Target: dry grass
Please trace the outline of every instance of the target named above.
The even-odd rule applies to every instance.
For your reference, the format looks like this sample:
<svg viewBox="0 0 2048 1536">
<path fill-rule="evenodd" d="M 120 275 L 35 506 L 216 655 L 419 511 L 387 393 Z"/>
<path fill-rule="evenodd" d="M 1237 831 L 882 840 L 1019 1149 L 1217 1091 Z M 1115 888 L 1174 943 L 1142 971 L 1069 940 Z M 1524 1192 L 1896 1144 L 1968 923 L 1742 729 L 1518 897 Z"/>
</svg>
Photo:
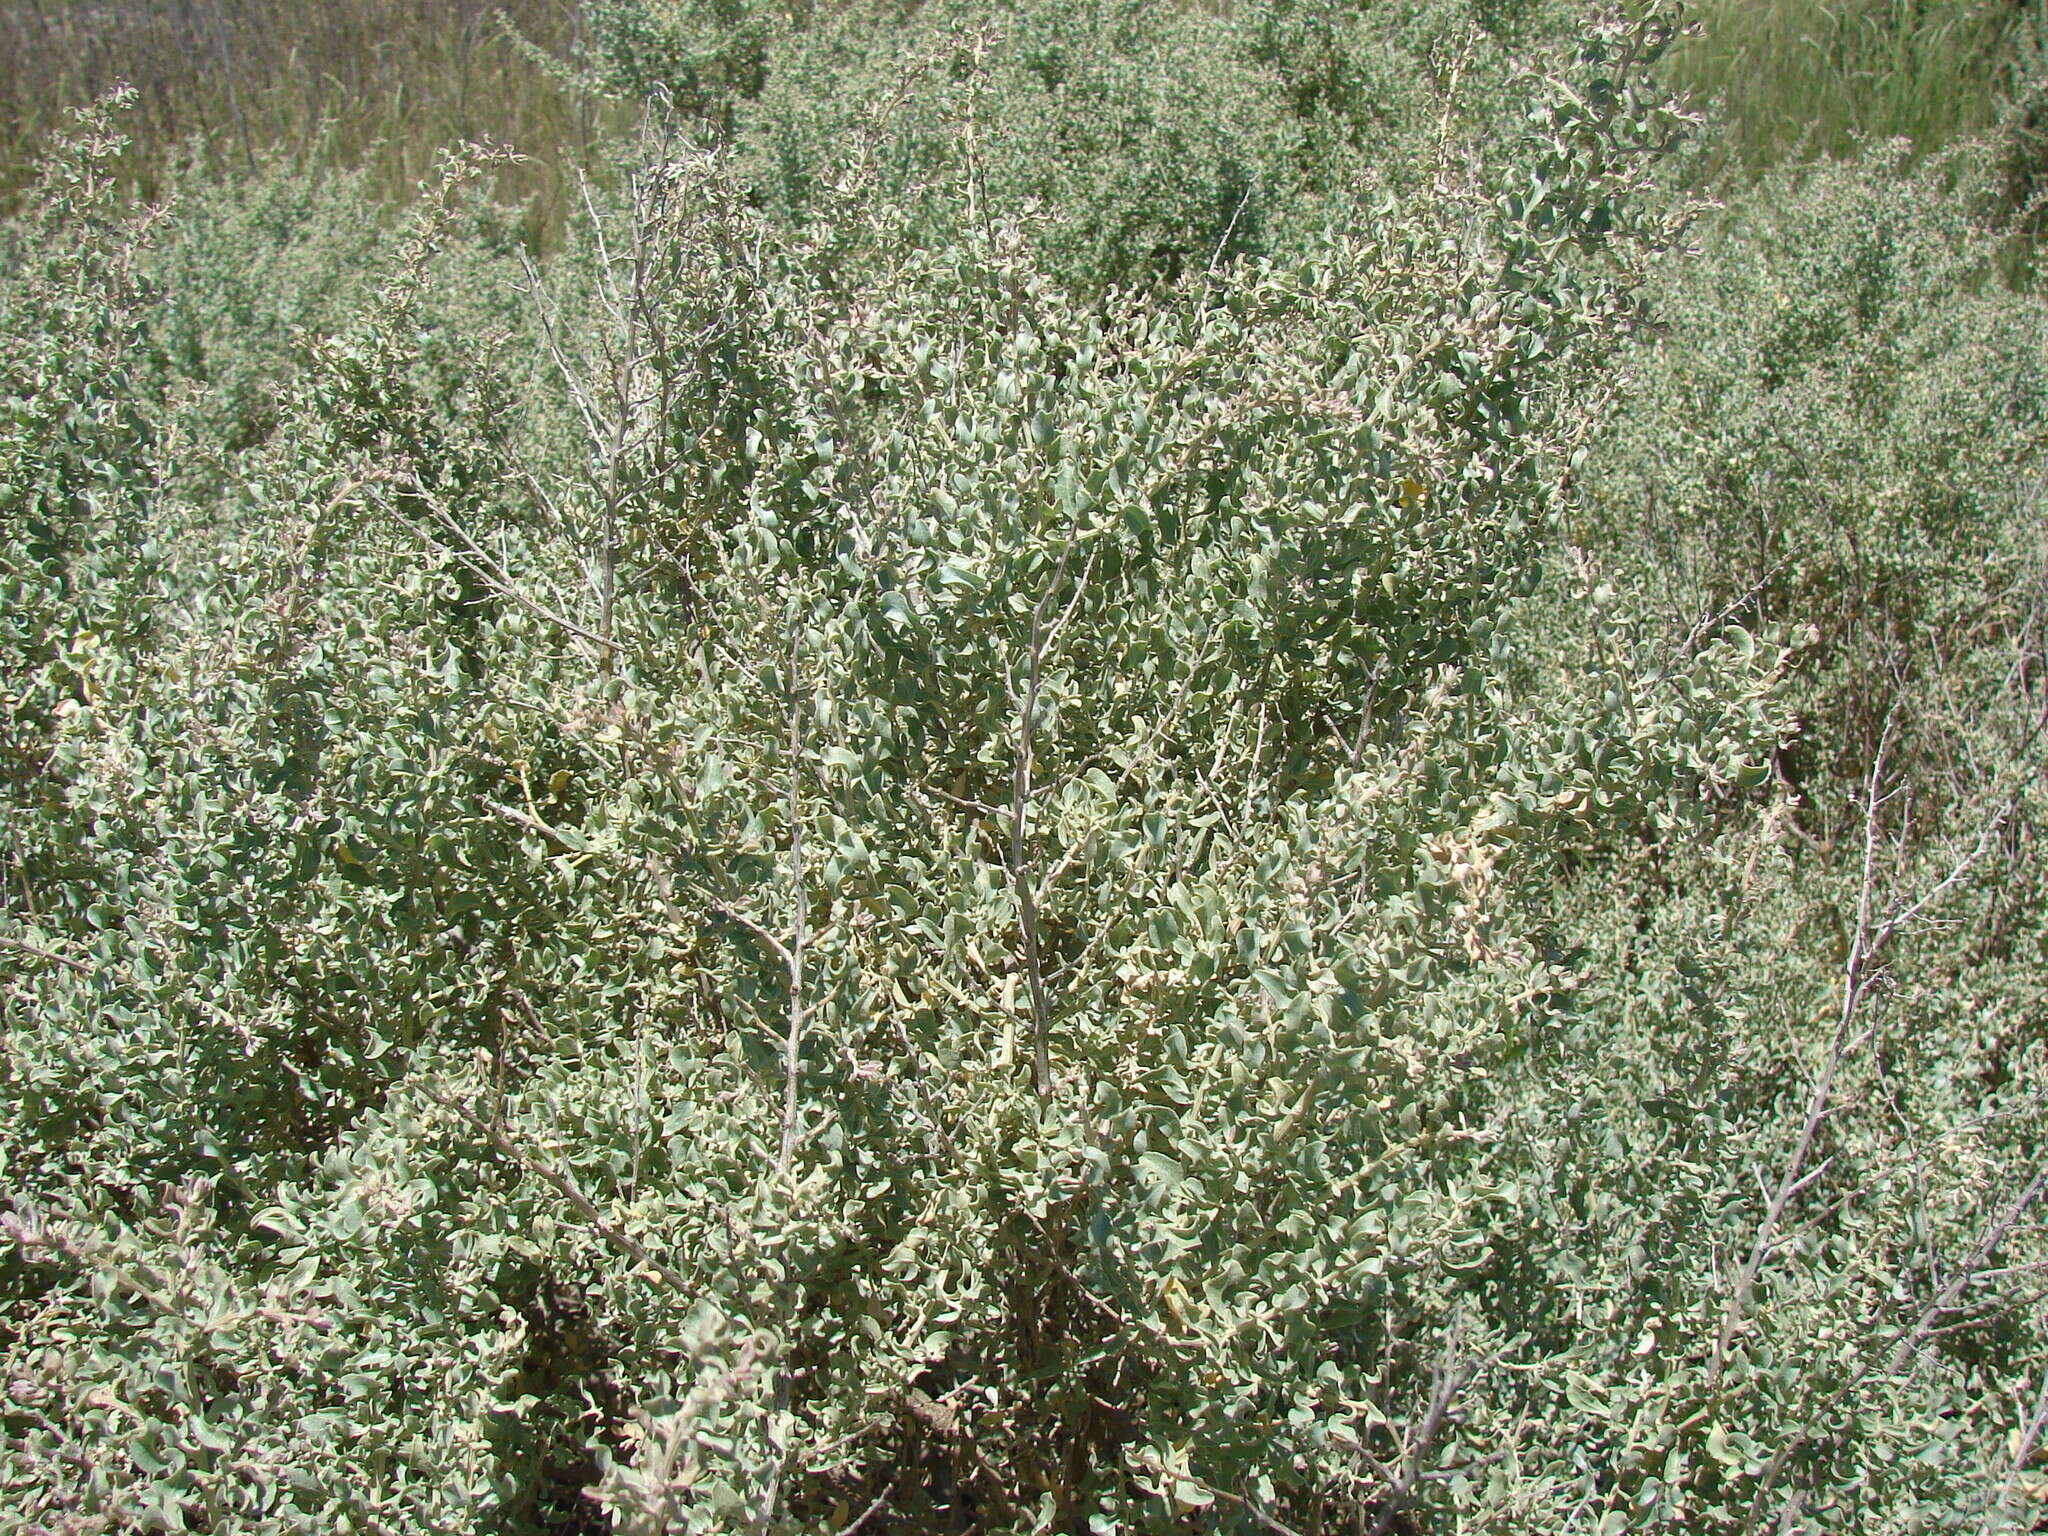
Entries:
<svg viewBox="0 0 2048 1536">
<path fill-rule="evenodd" d="M 1729 154 L 1754 168 L 1795 155 L 1852 153 L 1860 140 L 1904 137 L 1926 150 L 1995 125 L 2004 93 L 2013 87 L 2012 66 L 2021 32 L 2038 22 L 2042 0 L 1702 0 L 1697 10 L 1704 30 L 1677 62 L 1679 81 L 1724 104 L 1730 127 Z"/>
<path fill-rule="evenodd" d="M 0 192 L 19 185 L 39 139 L 66 111 L 125 80 L 140 96 L 125 126 L 135 139 L 129 170 L 146 189 L 173 163 L 196 158 L 221 169 L 279 154 L 305 165 L 362 165 L 379 191 L 404 196 L 443 144 L 474 138 L 506 144 L 533 158 L 502 173 L 500 193 L 529 204 L 529 222 L 546 227 L 559 220 L 566 176 L 611 126 L 606 109 L 558 79 L 508 36 L 506 23 L 548 55 L 569 56 L 579 41 L 579 15 L 573 0 L 0 0 Z"/>
</svg>

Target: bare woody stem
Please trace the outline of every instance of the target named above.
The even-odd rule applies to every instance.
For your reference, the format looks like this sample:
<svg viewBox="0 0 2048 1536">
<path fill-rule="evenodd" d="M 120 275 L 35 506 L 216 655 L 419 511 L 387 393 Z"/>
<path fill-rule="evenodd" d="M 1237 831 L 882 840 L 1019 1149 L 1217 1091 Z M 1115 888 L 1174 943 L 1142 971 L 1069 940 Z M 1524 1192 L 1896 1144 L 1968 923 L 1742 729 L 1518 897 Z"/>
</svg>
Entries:
<svg viewBox="0 0 2048 1536">
<path fill-rule="evenodd" d="M 1826 1169 L 1826 1162 L 1810 1173 L 1806 1168 L 1820 1129 L 1828 1118 L 1842 1067 L 1871 1030 L 1857 1031 L 1858 1017 L 1885 952 L 1898 932 L 1956 888 L 1972 868 L 1986 856 L 2011 810 L 2004 806 L 1986 822 L 1974 844 L 1941 879 L 1908 904 L 1896 901 L 1881 922 L 1877 918 L 1879 812 L 1886 798 L 1884 780 L 1894 733 L 1893 720 L 1887 719 L 1864 791 L 1864 837 L 1856 916 L 1843 971 L 1841 1003 L 1828 1055 L 1811 1088 L 1793 1148 L 1775 1187 L 1748 1254 L 1734 1281 L 1713 1348 L 1708 1376 L 1709 1389 L 1718 1387 L 1725 1373 L 1733 1345 L 1750 1310 L 1757 1278 L 1780 1240 L 1783 1219 L 1793 1200 Z"/>
<path fill-rule="evenodd" d="M 450 1095 L 429 1090 L 430 1098 L 459 1117 L 522 1172 L 546 1184 L 562 1197 L 600 1238 L 637 1265 L 654 1275 L 670 1288 L 687 1295 L 694 1289 L 681 1273 L 652 1254 L 643 1244 L 608 1219 L 568 1174 L 530 1159 L 506 1134 L 502 1128 L 482 1118 Z"/>
<path fill-rule="evenodd" d="M 1983 1529 L 1987 1536 L 1994 1536 L 2015 1521 L 2014 1498 L 2022 1471 L 2028 1465 L 2048 1423 L 2048 1371 L 2044 1371 L 2033 1410 L 2023 1429 L 2008 1471 L 1988 1511 Z"/>
<path fill-rule="evenodd" d="M 1710 1387 L 1717 1386 L 1724 1375 L 1733 1343 L 1747 1315 L 1759 1273 L 1775 1247 L 1784 1213 L 1805 1183 L 1804 1170 L 1815 1139 L 1828 1114 L 1836 1082 L 1852 1045 L 1852 1034 L 1865 991 L 1875 947 L 1872 942 L 1872 916 L 1876 886 L 1875 861 L 1879 805 L 1893 725 L 1887 720 L 1865 789 L 1864 847 L 1856 917 L 1843 973 L 1842 999 L 1828 1055 L 1810 1093 L 1793 1149 L 1760 1222 L 1750 1252 L 1738 1272 L 1713 1349 L 1708 1377 Z"/>
<path fill-rule="evenodd" d="M 1034 863 L 1028 855 L 1028 814 L 1035 792 L 1035 734 L 1045 658 L 1055 637 L 1077 608 L 1093 564 L 1093 554 L 1068 605 L 1057 620 L 1047 624 L 1047 615 L 1064 579 L 1074 544 L 1070 541 L 1063 545 L 1053 575 L 1031 611 L 1025 685 L 1016 699 L 1018 707 L 1009 816 L 1009 864 L 1032 1014 L 1033 1085 L 1039 1099 L 1049 1099 L 1053 1086 L 1049 1047 L 1051 1007 L 1045 980 Z"/>
<path fill-rule="evenodd" d="M 1018 718 L 1010 813 L 1009 859 L 1032 1013 L 1033 1078 L 1035 1091 L 1042 1100 L 1050 1096 L 1052 1089 L 1049 1044 L 1050 1009 L 1044 979 L 1034 882 L 1026 851 L 1027 815 L 1033 788 L 1034 723 L 1040 688 L 1042 653 L 1040 629 L 1046 599 L 1042 598 L 1034 610 L 1027 682 Z"/>
<path fill-rule="evenodd" d="M 788 873 L 792 905 L 792 924 L 789 943 L 781 948 L 789 984 L 783 1056 L 784 1077 L 781 1135 L 777 1163 L 777 1175 L 788 1174 L 797 1144 L 800 1112 L 801 1057 L 806 1009 L 804 1001 L 806 952 L 808 941 L 808 903 L 800 789 L 801 758 L 804 746 L 802 697 L 797 678 L 800 642 L 799 615 L 791 609 L 789 642 L 787 744 L 788 754 L 786 804 L 789 826 Z"/>
<path fill-rule="evenodd" d="M 1389 1536 L 1424 1482 L 1430 1458 L 1448 1425 L 1460 1392 L 1478 1372 L 1479 1366 L 1461 1360 L 1455 1331 L 1445 1341 L 1433 1374 L 1432 1393 L 1422 1421 L 1409 1439 L 1399 1472 L 1392 1480 L 1371 1529 L 1371 1536 Z"/>
<path fill-rule="evenodd" d="M 1946 1285 L 1910 1321 L 1899 1324 L 1888 1338 L 1869 1354 L 1863 1366 L 1803 1418 L 1805 1422 L 1787 1435 L 1761 1474 L 1742 1531 L 1757 1530 L 1771 1493 L 1797 1453 L 1823 1437 L 1809 1426 L 1827 1421 L 1841 1404 L 1853 1397 L 1873 1376 L 1910 1376 L 1916 1350 L 1944 1316 L 1954 1311 L 1971 1282 L 1982 1274 L 2001 1245 L 2048 1189 L 2048 1171 L 2038 1172 L 2016 1196 L 1987 1220 L 1974 1246 Z"/>
</svg>

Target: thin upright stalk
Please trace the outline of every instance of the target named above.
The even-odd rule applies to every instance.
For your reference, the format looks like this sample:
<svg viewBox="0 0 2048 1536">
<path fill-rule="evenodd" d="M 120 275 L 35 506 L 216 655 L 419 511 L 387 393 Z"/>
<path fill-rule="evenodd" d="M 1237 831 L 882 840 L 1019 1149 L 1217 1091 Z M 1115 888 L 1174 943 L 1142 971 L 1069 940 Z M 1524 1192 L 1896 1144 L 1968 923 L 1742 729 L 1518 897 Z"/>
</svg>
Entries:
<svg viewBox="0 0 2048 1536">
<path fill-rule="evenodd" d="M 785 1177 L 791 1167 L 798 1139 L 803 1032 L 808 1010 L 804 1002 L 806 953 L 809 929 L 806 860 L 801 811 L 800 782 L 804 744 L 802 699 L 797 672 L 800 650 L 800 628 L 795 611 L 790 616 L 787 737 L 788 757 L 786 804 L 789 826 L 788 874 L 791 891 L 791 934 L 783 954 L 788 978 L 788 997 L 783 1055 L 783 1109 L 777 1173 Z"/>
</svg>

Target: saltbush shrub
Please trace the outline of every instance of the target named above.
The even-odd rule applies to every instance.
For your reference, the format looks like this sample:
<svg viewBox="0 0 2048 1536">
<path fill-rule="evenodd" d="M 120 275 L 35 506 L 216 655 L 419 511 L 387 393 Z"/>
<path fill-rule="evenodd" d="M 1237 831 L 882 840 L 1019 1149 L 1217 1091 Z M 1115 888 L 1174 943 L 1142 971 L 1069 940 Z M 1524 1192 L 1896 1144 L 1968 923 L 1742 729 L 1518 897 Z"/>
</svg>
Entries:
<svg viewBox="0 0 2048 1536">
<path fill-rule="evenodd" d="M 1 947 L 0 1529 L 530 1532 L 1975 1530 L 2023 1519 L 2042 1433 L 2038 579 L 2030 504 L 2008 482 L 2037 449 L 2029 308 L 1992 292 L 1974 238 L 1895 168 L 1820 174 L 1704 227 L 1664 181 L 1687 121 L 1653 87 L 1671 18 L 1601 18 L 1560 49 L 1544 16 L 1264 6 L 1221 17 L 1061 4 L 854 20 L 647 3 L 595 11 L 618 86 L 657 94 L 647 133 L 544 266 L 470 209 L 490 157 L 452 160 L 389 236 L 286 181 L 134 220 L 116 199 L 104 115 L 57 152 L 0 277 L 0 550 L 8 708 Z M 329 285 L 284 304 L 248 277 L 270 263 Z"/>
</svg>

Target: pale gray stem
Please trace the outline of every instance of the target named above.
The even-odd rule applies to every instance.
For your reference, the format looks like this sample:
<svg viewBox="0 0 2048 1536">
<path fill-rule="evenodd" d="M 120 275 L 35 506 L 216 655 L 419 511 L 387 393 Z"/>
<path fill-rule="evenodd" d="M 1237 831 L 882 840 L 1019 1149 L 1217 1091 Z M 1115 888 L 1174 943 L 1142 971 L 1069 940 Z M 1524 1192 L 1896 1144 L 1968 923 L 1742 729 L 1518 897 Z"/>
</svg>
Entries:
<svg viewBox="0 0 2048 1536">
<path fill-rule="evenodd" d="M 1880 792 L 1892 725 L 1888 719 L 1866 788 L 1864 854 L 1857 915 L 1844 970 L 1842 1001 L 1829 1053 L 1809 1095 L 1804 1116 L 1791 1153 L 1759 1226 L 1750 1252 L 1736 1276 L 1715 1342 L 1708 1375 L 1710 1387 L 1720 1384 L 1732 1345 L 1747 1315 L 1758 1275 L 1774 1248 L 1785 1211 L 1804 1183 L 1801 1175 L 1819 1129 L 1827 1117 L 1836 1081 L 1851 1047 L 1855 1022 L 1867 984 L 1875 884 L 1875 858 Z"/>
<path fill-rule="evenodd" d="M 1450 1415 L 1458 1395 L 1476 1372 L 1475 1368 L 1460 1363 L 1458 1343 L 1455 1333 L 1447 1339 L 1436 1366 L 1431 1399 L 1421 1424 L 1409 1440 L 1399 1474 L 1381 1504 L 1370 1536 L 1390 1536 L 1395 1524 L 1413 1500 L 1424 1479 L 1429 1458 L 1450 1421 Z"/>
<path fill-rule="evenodd" d="M 777 1161 L 777 1175 L 788 1175 L 797 1143 L 800 1108 L 801 1056 L 806 1009 L 804 1005 L 805 964 L 808 935 L 808 906 L 800 791 L 801 756 L 803 748 L 802 696 L 797 679 L 800 633 L 797 613 L 793 609 L 790 618 L 787 809 L 789 820 L 789 877 L 792 901 L 792 927 L 789 943 L 783 949 L 788 978 L 788 1003 L 784 1050 L 784 1090 L 780 1148 Z"/>
<path fill-rule="evenodd" d="M 1025 685 L 1019 701 L 1010 813 L 1009 862 L 1032 1014 L 1034 1090 L 1041 1100 L 1049 1098 L 1053 1087 L 1049 1052 L 1050 1004 L 1044 978 L 1034 872 L 1027 855 L 1027 815 L 1033 796 L 1035 728 L 1045 652 L 1058 625 L 1047 631 L 1045 617 L 1064 576 L 1072 546 L 1070 542 L 1062 550 L 1052 578 L 1032 610 Z"/>
<path fill-rule="evenodd" d="M 1983 1529 L 1986 1536 L 1991 1536 L 2007 1527 L 2011 1519 L 2013 1499 L 2021 1472 L 2030 1461 L 2048 1423 L 2048 1369 L 2043 1369 L 2041 1383 L 2032 1412 L 2023 1430 L 2010 1467 L 1990 1508 Z"/>
</svg>

